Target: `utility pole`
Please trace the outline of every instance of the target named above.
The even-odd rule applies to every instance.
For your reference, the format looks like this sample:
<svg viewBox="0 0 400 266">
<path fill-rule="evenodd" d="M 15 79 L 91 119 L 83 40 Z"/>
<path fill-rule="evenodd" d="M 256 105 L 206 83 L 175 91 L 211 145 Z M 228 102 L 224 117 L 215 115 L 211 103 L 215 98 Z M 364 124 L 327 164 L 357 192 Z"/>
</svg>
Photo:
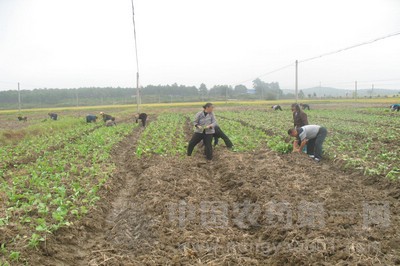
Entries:
<svg viewBox="0 0 400 266">
<path fill-rule="evenodd" d="M 134 13 L 134 9 L 133 0 L 131 0 L 132 8 L 132 15 L 133 21 L 134 35 L 135 47 L 136 59 L 137 71 L 136 80 L 137 78 L 136 87 L 136 93 L 137 109 L 137 113 L 141 112 L 140 111 L 140 99 L 139 82 L 139 70 L 138 57 L 137 48 L 136 33 L 135 24 Z"/>
<path fill-rule="evenodd" d="M 225 97 L 226 103 L 227 105 L 228 97 L 228 86 L 226 86 L 226 93 Z"/>
<path fill-rule="evenodd" d="M 20 89 L 20 84 L 18 81 L 18 104 L 19 114 L 21 114 L 21 104 Z"/>
<path fill-rule="evenodd" d="M 371 90 L 367 92 L 370 94 L 370 98 L 372 98 L 374 86 L 374 84 L 372 84 L 371 89 Z"/>
<path fill-rule="evenodd" d="M 78 90 L 76 90 L 75 94 L 76 92 L 76 107 L 80 106 L 79 105 L 79 99 L 78 94 Z"/>
<path fill-rule="evenodd" d="M 295 63 L 295 89 L 296 103 L 298 103 L 298 60 L 296 60 Z"/>
<path fill-rule="evenodd" d="M 355 81 L 355 99 L 357 102 L 357 81 Z"/>
</svg>

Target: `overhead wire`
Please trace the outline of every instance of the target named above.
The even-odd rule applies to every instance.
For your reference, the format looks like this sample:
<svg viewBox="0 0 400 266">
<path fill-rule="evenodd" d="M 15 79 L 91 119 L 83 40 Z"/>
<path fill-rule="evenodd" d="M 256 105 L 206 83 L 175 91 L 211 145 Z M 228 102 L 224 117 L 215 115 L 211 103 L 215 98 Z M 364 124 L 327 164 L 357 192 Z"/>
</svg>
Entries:
<svg viewBox="0 0 400 266">
<path fill-rule="evenodd" d="M 353 45 L 333 51 L 325 53 L 315 56 L 300 60 L 298 60 L 298 63 L 302 63 L 306 62 L 320 58 L 338 53 L 358 47 L 376 42 L 381 40 L 399 35 L 400 35 L 400 31 L 399 31 L 367 41 Z M 257 76 L 258 78 L 286 69 L 286 68 L 294 66 L 294 63 L 292 63 L 287 65 Z M 255 79 L 256 78 L 252 78 L 235 84 L 239 84 L 246 83 Z"/>
<path fill-rule="evenodd" d="M 393 33 L 373 39 L 369 41 L 367 41 L 353 45 L 330 52 L 325 53 L 317 56 L 315 56 L 301 60 L 298 61 L 298 63 L 302 63 L 316 59 L 330 55 L 342 52 L 348 50 L 358 47 L 373 43 L 381 40 L 395 36 L 400 35 L 400 31 Z"/>
</svg>

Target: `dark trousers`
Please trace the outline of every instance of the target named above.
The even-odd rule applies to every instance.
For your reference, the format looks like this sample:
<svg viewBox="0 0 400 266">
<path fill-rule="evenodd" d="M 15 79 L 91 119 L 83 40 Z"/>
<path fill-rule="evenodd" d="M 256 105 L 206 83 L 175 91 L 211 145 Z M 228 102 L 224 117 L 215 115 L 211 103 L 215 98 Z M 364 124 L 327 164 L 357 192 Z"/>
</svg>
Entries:
<svg viewBox="0 0 400 266">
<path fill-rule="evenodd" d="M 316 137 L 312 139 L 310 139 L 307 143 L 307 154 L 316 156 L 314 157 L 320 159 L 322 158 L 322 145 L 327 135 L 327 131 L 326 128 L 322 127 L 321 127 Z"/>
<path fill-rule="evenodd" d="M 143 128 L 144 127 L 146 126 L 146 118 L 142 118 L 141 120 Z"/>
<path fill-rule="evenodd" d="M 205 151 L 206 157 L 208 160 L 211 160 L 213 151 L 212 150 L 212 143 L 211 145 L 213 135 L 212 134 L 198 133 L 194 133 L 194 134 L 189 142 L 188 146 L 187 155 L 190 156 L 191 156 L 192 153 L 195 146 L 196 146 L 202 139 L 205 147 Z"/>
<path fill-rule="evenodd" d="M 220 128 L 221 127 L 217 127 L 219 126 L 215 127 L 214 141 L 214 145 L 217 145 L 218 143 L 219 138 L 222 138 L 224 140 L 225 144 L 228 148 L 232 148 L 233 147 L 233 143 L 231 141 Z"/>
<path fill-rule="evenodd" d="M 143 128 L 144 127 L 146 126 L 146 119 L 148 118 L 140 118 Z M 138 123 L 139 119 L 139 117 L 137 120 L 136 118 L 136 123 Z"/>
<path fill-rule="evenodd" d="M 279 106 L 277 106 L 275 110 L 279 110 L 282 111 L 282 108 Z"/>
</svg>

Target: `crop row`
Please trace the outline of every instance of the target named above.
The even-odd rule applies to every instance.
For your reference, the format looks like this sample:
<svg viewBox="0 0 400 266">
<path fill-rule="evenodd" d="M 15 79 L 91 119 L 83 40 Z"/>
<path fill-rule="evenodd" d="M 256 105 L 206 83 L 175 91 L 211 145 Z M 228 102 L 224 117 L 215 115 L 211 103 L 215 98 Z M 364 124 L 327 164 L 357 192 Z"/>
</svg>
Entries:
<svg viewBox="0 0 400 266">
<path fill-rule="evenodd" d="M 159 155 L 167 155 L 184 154 L 187 143 L 185 133 L 185 123 L 187 118 L 182 114 L 169 114 L 165 113 L 158 116 L 157 120 L 148 125 L 142 134 L 137 146 L 136 154 L 139 158 L 144 155 L 158 154 Z"/>
<path fill-rule="evenodd" d="M 38 136 L 37 135 L 27 136 L 16 145 L 8 145 L 0 147 L 0 156 L 2 159 L 0 163 L 0 171 L 9 165 L 13 165 L 25 160 L 27 158 L 34 157 L 52 147 L 60 146 L 66 144 L 73 139 L 80 136 L 84 133 L 93 130 L 96 126 L 96 124 L 88 124 L 75 118 L 64 118 L 63 120 L 57 121 L 47 121 L 33 126 L 34 128 L 30 130 L 35 132 L 35 129 L 42 132 L 44 127 L 46 132 Z"/>
<path fill-rule="evenodd" d="M 224 132 L 227 135 L 234 145 L 233 150 L 238 152 L 247 151 L 253 151 L 260 148 L 266 144 L 267 135 L 261 130 L 256 129 L 246 126 L 241 123 L 237 121 L 222 118 L 218 118 L 218 124 Z M 219 143 L 223 142 L 221 139 Z"/>
<path fill-rule="evenodd" d="M 0 232 L 7 230 L 13 232 L 13 237 L 9 238 L 5 233 L 0 236 L 1 249 L 3 254 L 3 261 L 16 261 L 20 259 L 18 252 L 27 248 L 36 248 L 40 243 L 45 241 L 48 234 L 63 226 L 68 226 L 88 212 L 89 208 L 98 200 L 97 191 L 106 181 L 114 166 L 110 159 L 111 147 L 132 131 L 132 124 L 120 124 L 116 127 L 102 127 L 84 136 L 73 143 L 69 143 L 61 149 L 45 151 L 36 161 L 5 170 L 0 186 L 0 193 L 3 197 L 3 206 L 0 210 Z"/>
<path fill-rule="evenodd" d="M 241 122 L 243 124 L 247 125 L 255 130 L 262 130 L 265 134 L 265 138 L 267 142 L 267 146 L 271 149 L 278 152 L 283 153 L 287 153 L 291 151 L 292 147 L 291 143 L 287 141 L 287 138 L 285 134 L 286 130 L 290 127 L 290 122 L 282 116 L 287 115 L 287 112 L 271 112 L 255 111 L 251 111 L 231 112 L 227 111 L 225 112 L 221 112 L 220 116 L 230 120 Z"/>
<path fill-rule="evenodd" d="M 326 156 L 334 160 L 345 161 L 345 166 L 361 170 L 367 175 L 381 175 L 391 179 L 400 179 L 399 133 L 397 129 L 399 126 L 399 121 L 395 120 L 391 121 L 394 117 L 389 118 L 388 126 L 375 126 L 370 122 L 377 118 L 371 118 L 363 113 L 356 122 L 352 122 L 354 111 L 352 110 L 348 111 L 344 110 L 340 111 L 340 117 L 334 110 L 326 111 L 317 111 L 308 112 L 309 124 L 318 124 L 324 126 L 328 129 L 328 136 L 325 142 L 324 148 Z M 244 122 L 256 128 L 262 129 L 270 136 L 275 136 L 275 140 L 278 146 L 283 144 L 287 139 L 286 129 L 292 127 L 292 112 L 273 112 L 251 111 L 243 111 L 241 112 L 221 112 L 221 115 L 227 118 Z M 365 116 L 365 120 L 360 119 Z"/>
</svg>

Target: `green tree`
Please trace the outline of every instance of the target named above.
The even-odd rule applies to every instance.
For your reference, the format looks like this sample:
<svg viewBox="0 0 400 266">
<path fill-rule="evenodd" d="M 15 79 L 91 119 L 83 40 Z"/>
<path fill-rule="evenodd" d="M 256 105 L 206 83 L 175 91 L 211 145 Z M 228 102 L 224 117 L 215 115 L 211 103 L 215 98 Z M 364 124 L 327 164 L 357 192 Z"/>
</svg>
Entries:
<svg viewBox="0 0 400 266">
<path fill-rule="evenodd" d="M 256 91 L 257 95 L 261 96 L 262 99 L 266 99 L 273 100 L 280 98 L 283 94 L 282 90 L 281 90 L 278 82 L 267 83 L 258 78 L 257 79 L 253 81 L 253 87 Z"/>
<path fill-rule="evenodd" d="M 234 95 L 246 94 L 247 92 L 247 87 L 243 85 L 236 85 L 234 88 Z"/>
<path fill-rule="evenodd" d="M 298 94 L 298 98 L 303 99 L 305 96 L 304 92 L 301 90 L 300 91 Z"/>
<path fill-rule="evenodd" d="M 203 83 L 202 83 L 199 88 L 199 95 L 200 95 L 202 99 L 207 96 L 208 92 L 208 90 L 205 84 Z"/>
</svg>

